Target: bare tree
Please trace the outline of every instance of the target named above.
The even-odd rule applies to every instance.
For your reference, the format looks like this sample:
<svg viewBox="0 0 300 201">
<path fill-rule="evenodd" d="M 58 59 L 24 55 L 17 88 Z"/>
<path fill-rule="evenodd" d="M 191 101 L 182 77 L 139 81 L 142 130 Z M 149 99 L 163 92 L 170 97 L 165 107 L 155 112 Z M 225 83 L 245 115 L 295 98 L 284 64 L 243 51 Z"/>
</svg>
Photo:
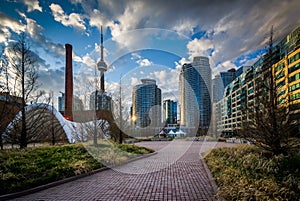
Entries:
<svg viewBox="0 0 300 201">
<path fill-rule="evenodd" d="M 112 114 L 114 119 L 114 123 L 111 126 L 111 131 L 113 138 L 114 136 L 115 141 L 122 145 L 123 142 L 125 137 L 129 137 L 128 136 L 133 134 L 134 130 L 133 126 L 131 124 L 131 118 L 129 102 L 130 104 L 131 100 L 130 102 L 130 97 L 131 91 L 130 93 L 131 86 L 126 84 L 122 84 L 121 79 L 120 77 L 119 88 L 113 95 L 114 99 L 113 103 Z"/>
<path fill-rule="evenodd" d="M 299 148 L 299 138 L 292 138 L 299 136 L 299 132 L 297 131 L 299 123 L 292 115 L 290 105 L 286 102 L 278 100 L 286 100 L 287 97 L 283 97 L 282 94 L 278 93 L 278 86 L 276 86 L 276 76 L 274 76 L 273 65 L 278 62 L 278 58 L 276 56 L 276 50 L 273 46 L 273 30 L 271 30 L 268 51 L 262 58 L 262 64 L 260 68 L 259 76 L 255 77 L 254 92 L 254 104 L 250 105 L 246 103 L 242 109 L 244 112 L 242 116 L 242 124 L 241 129 L 237 130 L 237 135 L 253 143 L 262 148 L 271 152 L 276 155 L 283 154 L 288 154 L 290 150 L 292 150 L 297 147 Z M 286 96 L 288 96 L 287 92 Z"/>
<path fill-rule="evenodd" d="M 36 60 L 35 56 L 29 47 L 27 39 L 25 33 L 21 33 L 17 42 L 10 47 L 7 51 L 7 57 L 8 65 L 10 69 L 10 73 L 11 79 L 14 83 L 11 83 L 11 94 L 15 96 L 20 97 L 21 99 L 20 109 L 22 113 L 22 120 L 20 138 L 20 148 L 24 148 L 27 147 L 28 141 L 27 134 L 26 117 L 26 113 L 25 109 L 26 105 L 32 98 L 32 94 L 37 88 L 38 70 L 36 66 Z"/>
</svg>

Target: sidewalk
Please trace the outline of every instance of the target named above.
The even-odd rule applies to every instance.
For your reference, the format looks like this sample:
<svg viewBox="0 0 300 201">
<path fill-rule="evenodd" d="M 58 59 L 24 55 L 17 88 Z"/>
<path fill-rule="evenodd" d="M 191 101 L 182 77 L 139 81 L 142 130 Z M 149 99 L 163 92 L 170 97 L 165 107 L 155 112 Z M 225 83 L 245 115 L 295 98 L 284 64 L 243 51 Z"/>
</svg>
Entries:
<svg viewBox="0 0 300 201">
<path fill-rule="evenodd" d="M 139 145 L 149 147 L 155 149 L 158 153 L 150 157 L 138 160 L 116 168 L 107 170 L 73 181 L 54 187 L 29 195 L 14 199 L 17 200 L 111 200 L 215 200 L 216 186 L 205 163 L 200 159 L 199 152 L 210 148 L 215 145 L 210 142 L 200 142 L 174 141 L 172 142 L 147 142 L 139 143 Z M 216 146 L 224 146 L 224 143 L 220 143 Z"/>
</svg>

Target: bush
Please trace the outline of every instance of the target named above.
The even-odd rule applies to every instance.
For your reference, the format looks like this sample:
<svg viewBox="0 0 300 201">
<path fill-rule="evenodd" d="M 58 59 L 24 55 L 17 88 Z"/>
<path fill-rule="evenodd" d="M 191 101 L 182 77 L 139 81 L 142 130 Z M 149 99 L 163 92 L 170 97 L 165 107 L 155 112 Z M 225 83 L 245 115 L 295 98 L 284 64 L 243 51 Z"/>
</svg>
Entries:
<svg viewBox="0 0 300 201">
<path fill-rule="evenodd" d="M 89 172 L 92 170 L 100 168 L 104 166 L 101 162 L 101 160 L 97 161 L 97 158 L 92 156 L 93 154 L 89 153 L 82 144 L 75 144 L 75 145 L 44 147 L 21 149 L 0 150 L 0 195 L 20 191 L 72 176 Z M 126 151 L 127 157 L 122 152 L 122 155 L 115 154 L 118 150 L 116 147 L 113 152 L 109 144 L 99 144 L 96 146 L 91 145 L 102 157 L 106 156 L 108 160 L 113 160 L 113 164 L 119 164 L 128 160 L 128 158 L 136 156 L 136 154 L 152 153 L 152 150 L 143 147 L 139 147 L 132 145 L 119 145 L 120 149 Z"/>
<path fill-rule="evenodd" d="M 205 159 L 220 189 L 219 190 L 218 195 L 228 200 L 300 200 L 300 174 L 299 170 L 300 164 L 300 156 L 298 155 L 293 157 L 283 156 L 272 156 L 267 152 L 262 151 L 256 147 L 247 145 L 242 145 L 235 147 L 214 149 L 211 153 L 207 155 Z"/>
</svg>

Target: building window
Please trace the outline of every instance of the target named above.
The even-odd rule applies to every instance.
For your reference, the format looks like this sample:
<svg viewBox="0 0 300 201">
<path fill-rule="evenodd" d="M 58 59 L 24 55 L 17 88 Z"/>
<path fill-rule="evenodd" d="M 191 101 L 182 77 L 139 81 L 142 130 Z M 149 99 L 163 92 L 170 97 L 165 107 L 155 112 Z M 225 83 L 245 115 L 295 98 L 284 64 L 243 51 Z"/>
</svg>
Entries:
<svg viewBox="0 0 300 201">
<path fill-rule="evenodd" d="M 277 80 L 285 76 L 285 72 L 283 71 L 279 73 L 276 75 L 276 80 Z"/>
<path fill-rule="evenodd" d="M 283 81 L 276 83 L 276 88 L 283 87 L 281 86 L 285 85 L 285 80 L 281 80 Z"/>
<path fill-rule="evenodd" d="M 296 83 L 298 84 L 295 84 L 289 87 L 289 92 L 295 91 L 296 90 L 300 88 L 300 83 Z"/>
<path fill-rule="evenodd" d="M 289 81 L 290 83 L 299 79 L 300 79 L 300 73 L 298 73 L 293 76 L 289 77 Z"/>
<path fill-rule="evenodd" d="M 300 58 L 300 53 L 297 53 L 297 54 L 288 59 L 289 64 L 290 64 L 296 61 Z"/>
<path fill-rule="evenodd" d="M 297 64 L 293 66 L 288 69 L 289 74 L 299 69 L 300 69 L 300 63 L 297 63 Z"/>
<path fill-rule="evenodd" d="M 300 99 L 300 93 L 295 93 L 297 94 L 293 94 L 289 96 L 290 100 L 291 101 L 292 101 Z"/>
<path fill-rule="evenodd" d="M 277 92 L 277 96 L 281 96 L 281 95 L 285 94 L 285 89 L 281 90 Z"/>
<path fill-rule="evenodd" d="M 284 62 L 280 63 L 275 69 L 275 72 L 277 72 L 285 67 L 285 63 Z"/>
</svg>

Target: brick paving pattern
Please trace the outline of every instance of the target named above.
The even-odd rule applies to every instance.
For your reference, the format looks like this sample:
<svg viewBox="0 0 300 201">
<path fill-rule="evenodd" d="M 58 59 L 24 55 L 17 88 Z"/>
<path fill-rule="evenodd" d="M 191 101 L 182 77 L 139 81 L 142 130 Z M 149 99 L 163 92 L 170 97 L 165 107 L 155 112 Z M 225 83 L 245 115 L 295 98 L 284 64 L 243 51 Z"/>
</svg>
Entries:
<svg viewBox="0 0 300 201">
<path fill-rule="evenodd" d="M 200 154 L 204 151 L 216 146 L 232 146 L 232 144 L 208 142 L 198 142 L 175 141 L 171 142 L 142 142 L 137 145 L 149 147 L 157 151 L 155 155 L 129 163 L 120 167 L 103 171 L 80 179 L 63 184 L 29 195 L 17 198 L 15 200 L 111 200 L 204 200 L 215 200 L 216 188 L 215 184 L 205 164 L 200 158 Z"/>
</svg>

